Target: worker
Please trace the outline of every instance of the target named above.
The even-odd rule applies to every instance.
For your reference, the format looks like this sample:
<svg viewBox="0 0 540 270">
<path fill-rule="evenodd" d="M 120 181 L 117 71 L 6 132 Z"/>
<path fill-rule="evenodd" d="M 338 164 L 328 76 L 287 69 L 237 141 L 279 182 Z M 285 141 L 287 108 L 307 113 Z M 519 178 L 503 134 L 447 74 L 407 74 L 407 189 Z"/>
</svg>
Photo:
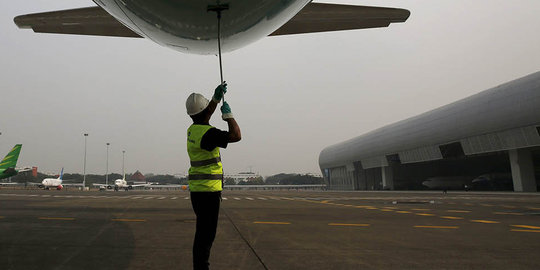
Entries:
<svg viewBox="0 0 540 270">
<path fill-rule="evenodd" d="M 223 170 L 219 148 L 226 148 L 229 143 L 241 141 L 241 131 L 226 101 L 221 107 L 222 119 L 228 123 L 228 131 L 223 131 L 211 126 L 209 122 L 211 117 L 227 90 L 227 84 L 221 84 L 216 88 L 211 102 L 201 94 L 193 93 L 189 96 L 186 102 L 187 112 L 194 122 L 187 130 L 187 149 L 191 165 L 189 172 L 188 180 L 192 205 L 196 218 L 196 231 L 193 246 L 193 269 L 209 269 L 209 263 L 210 251 L 216 234 L 223 182 Z"/>
</svg>

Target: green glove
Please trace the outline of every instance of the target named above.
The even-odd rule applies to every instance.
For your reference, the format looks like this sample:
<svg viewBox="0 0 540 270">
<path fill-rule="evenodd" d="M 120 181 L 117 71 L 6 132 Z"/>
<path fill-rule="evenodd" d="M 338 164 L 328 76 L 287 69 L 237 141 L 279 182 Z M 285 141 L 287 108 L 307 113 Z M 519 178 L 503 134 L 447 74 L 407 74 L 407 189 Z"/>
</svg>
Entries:
<svg viewBox="0 0 540 270">
<path fill-rule="evenodd" d="M 214 102 L 219 103 L 220 103 L 223 98 L 224 95 L 227 91 L 227 85 L 224 81 L 224 83 L 217 86 L 214 93 L 213 98 L 212 98 Z"/>
<path fill-rule="evenodd" d="M 226 102 L 224 102 L 220 109 L 221 109 L 222 114 L 222 118 L 223 120 L 235 118 L 234 117 L 232 113 L 231 109 L 228 103 Z"/>
</svg>

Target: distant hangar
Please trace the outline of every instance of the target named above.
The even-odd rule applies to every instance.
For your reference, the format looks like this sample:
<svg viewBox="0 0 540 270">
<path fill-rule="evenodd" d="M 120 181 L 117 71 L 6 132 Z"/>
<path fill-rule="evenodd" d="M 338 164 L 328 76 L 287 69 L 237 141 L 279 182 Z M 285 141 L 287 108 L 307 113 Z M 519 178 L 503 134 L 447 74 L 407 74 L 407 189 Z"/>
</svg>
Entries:
<svg viewBox="0 0 540 270">
<path fill-rule="evenodd" d="M 489 175 L 508 175 L 511 190 L 535 193 L 540 172 L 540 71 L 417 116 L 383 127 L 365 134 L 323 149 L 319 157 L 319 164 L 329 190 L 342 190 L 423 189 L 422 183 L 428 179 L 438 179 L 442 182 L 460 179 L 465 180 L 463 187 L 468 188 L 483 175 L 490 181 Z"/>
</svg>

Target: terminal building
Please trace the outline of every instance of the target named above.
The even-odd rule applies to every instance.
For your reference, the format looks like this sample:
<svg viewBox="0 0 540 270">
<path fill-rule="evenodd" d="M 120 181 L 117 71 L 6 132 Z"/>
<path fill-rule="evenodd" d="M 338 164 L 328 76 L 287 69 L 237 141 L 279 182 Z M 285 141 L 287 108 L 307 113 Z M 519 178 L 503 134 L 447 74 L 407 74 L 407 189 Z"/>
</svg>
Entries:
<svg viewBox="0 0 540 270">
<path fill-rule="evenodd" d="M 509 190 L 528 192 L 536 192 L 540 182 L 540 71 L 417 116 L 386 126 L 346 141 L 329 146 L 322 150 L 319 157 L 319 165 L 329 190 L 414 190 L 431 188 L 440 189 Z"/>
</svg>

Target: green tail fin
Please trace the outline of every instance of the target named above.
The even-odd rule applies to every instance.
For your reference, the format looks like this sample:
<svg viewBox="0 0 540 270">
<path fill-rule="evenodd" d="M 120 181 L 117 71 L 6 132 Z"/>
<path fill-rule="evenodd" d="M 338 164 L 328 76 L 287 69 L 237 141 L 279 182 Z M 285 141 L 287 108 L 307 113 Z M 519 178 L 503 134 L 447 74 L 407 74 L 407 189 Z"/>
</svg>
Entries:
<svg viewBox="0 0 540 270">
<path fill-rule="evenodd" d="M 0 171 L 2 171 L 8 168 L 15 168 L 22 146 L 22 144 L 18 144 L 13 147 L 13 148 L 4 158 L 0 163 Z"/>
</svg>

